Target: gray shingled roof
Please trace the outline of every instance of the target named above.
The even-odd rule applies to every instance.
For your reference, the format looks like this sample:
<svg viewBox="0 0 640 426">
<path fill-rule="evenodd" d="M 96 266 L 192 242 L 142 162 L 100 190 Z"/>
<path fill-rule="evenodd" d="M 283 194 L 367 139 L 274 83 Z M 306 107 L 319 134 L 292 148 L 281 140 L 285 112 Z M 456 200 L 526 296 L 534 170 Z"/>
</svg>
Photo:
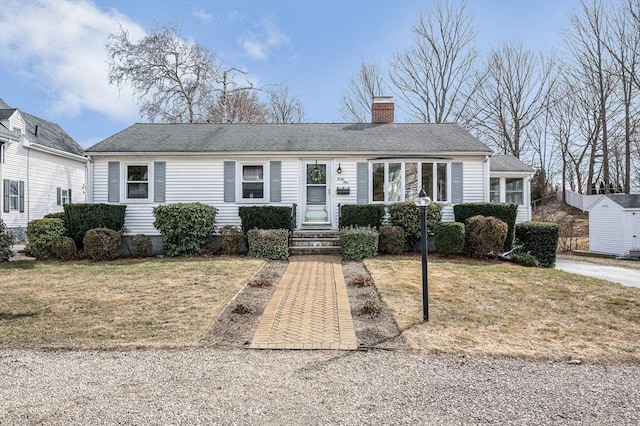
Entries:
<svg viewBox="0 0 640 426">
<path fill-rule="evenodd" d="M 45 120 L 22 111 L 20 111 L 26 126 L 26 135 L 31 142 L 47 147 L 74 154 L 82 155 L 83 151 L 82 147 L 67 133 L 57 124 Z M 5 119 L 15 112 L 16 108 L 11 108 L 0 98 L 0 118 L 4 113 L 8 114 Z M 35 133 L 37 125 L 38 129 L 37 136 Z"/>
<path fill-rule="evenodd" d="M 177 152 L 352 152 L 414 154 L 449 152 L 471 152 L 492 153 L 489 148 L 456 124 L 210 124 L 206 123 L 192 124 L 157 124 L 136 124 L 87 149 L 87 153 L 106 153 L 149 152 L 154 153 Z"/>
<path fill-rule="evenodd" d="M 608 194 L 607 197 L 618 204 L 624 208 L 640 208 L 640 194 Z"/>
<path fill-rule="evenodd" d="M 512 155 L 495 155 L 491 157 L 490 164 L 490 172 L 533 172 L 533 170 L 519 159 Z"/>
</svg>

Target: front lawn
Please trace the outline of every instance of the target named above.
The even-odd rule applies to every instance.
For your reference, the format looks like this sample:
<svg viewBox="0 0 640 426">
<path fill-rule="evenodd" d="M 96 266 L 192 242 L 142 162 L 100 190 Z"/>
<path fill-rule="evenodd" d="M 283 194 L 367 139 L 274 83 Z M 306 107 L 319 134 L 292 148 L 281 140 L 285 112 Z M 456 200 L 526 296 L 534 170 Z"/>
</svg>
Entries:
<svg viewBox="0 0 640 426">
<path fill-rule="evenodd" d="M 627 287 L 596 279 L 574 275 L 553 269 L 520 267 L 512 264 L 429 260 L 430 322 L 422 323 L 422 285 L 420 260 L 382 257 L 364 261 L 384 300 L 392 310 L 410 346 L 434 352 L 510 356 L 520 356 L 561 360 L 574 359 L 640 361 L 640 289 Z"/>
<path fill-rule="evenodd" d="M 11 262 L 0 265 L 0 347 L 77 348 L 196 347 L 224 307 L 265 262 L 261 260 L 240 258 L 178 258 L 172 259 L 123 260 L 111 262 L 95 263 L 85 261 L 61 263 L 57 262 Z"/>
</svg>

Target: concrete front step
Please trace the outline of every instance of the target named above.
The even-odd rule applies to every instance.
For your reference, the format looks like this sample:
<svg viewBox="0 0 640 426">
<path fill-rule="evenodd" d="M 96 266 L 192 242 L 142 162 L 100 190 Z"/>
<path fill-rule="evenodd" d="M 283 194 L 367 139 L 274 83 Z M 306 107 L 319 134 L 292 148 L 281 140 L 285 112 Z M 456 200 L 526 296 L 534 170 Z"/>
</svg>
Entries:
<svg viewBox="0 0 640 426">
<path fill-rule="evenodd" d="M 291 246 L 289 249 L 289 254 L 293 256 L 294 255 L 341 255 L 341 247 L 337 246 L 327 246 L 307 247 Z"/>
<path fill-rule="evenodd" d="M 318 254 L 335 255 L 341 253 L 340 240 L 340 236 L 339 232 L 318 230 L 304 231 L 298 230 L 293 232 L 290 244 L 290 255 Z"/>
</svg>

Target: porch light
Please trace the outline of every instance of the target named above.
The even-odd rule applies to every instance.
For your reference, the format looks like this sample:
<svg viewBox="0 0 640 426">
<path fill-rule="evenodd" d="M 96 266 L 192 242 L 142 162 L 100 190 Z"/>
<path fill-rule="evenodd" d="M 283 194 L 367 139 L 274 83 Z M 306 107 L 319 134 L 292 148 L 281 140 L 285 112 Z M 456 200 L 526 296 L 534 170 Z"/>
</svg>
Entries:
<svg viewBox="0 0 640 426">
<path fill-rule="evenodd" d="M 337 174 L 341 174 L 342 173 L 342 169 L 340 163 L 339 164 L 337 170 Z"/>
<path fill-rule="evenodd" d="M 431 199 L 427 195 L 423 187 L 421 188 L 418 195 L 418 198 L 415 203 L 420 209 L 421 237 L 422 267 L 422 275 L 423 321 L 429 321 L 428 302 L 428 258 L 427 237 L 426 210 L 427 206 L 431 203 Z"/>
</svg>

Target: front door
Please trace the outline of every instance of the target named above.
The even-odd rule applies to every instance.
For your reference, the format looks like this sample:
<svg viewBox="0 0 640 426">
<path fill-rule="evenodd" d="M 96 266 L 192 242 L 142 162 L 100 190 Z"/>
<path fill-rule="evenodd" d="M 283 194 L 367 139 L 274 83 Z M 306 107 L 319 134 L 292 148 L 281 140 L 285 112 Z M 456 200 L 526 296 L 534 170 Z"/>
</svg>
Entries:
<svg viewBox="0 0 640 426">
<path fill-rule="evenodd" d="M 329 162 L 308 162 L 304 164 L 304 180 L 305 184 L 304 193 L 304 206 L 303 225 L 325 227 L 331 225 L 329 188 Z"/>
</svg>

